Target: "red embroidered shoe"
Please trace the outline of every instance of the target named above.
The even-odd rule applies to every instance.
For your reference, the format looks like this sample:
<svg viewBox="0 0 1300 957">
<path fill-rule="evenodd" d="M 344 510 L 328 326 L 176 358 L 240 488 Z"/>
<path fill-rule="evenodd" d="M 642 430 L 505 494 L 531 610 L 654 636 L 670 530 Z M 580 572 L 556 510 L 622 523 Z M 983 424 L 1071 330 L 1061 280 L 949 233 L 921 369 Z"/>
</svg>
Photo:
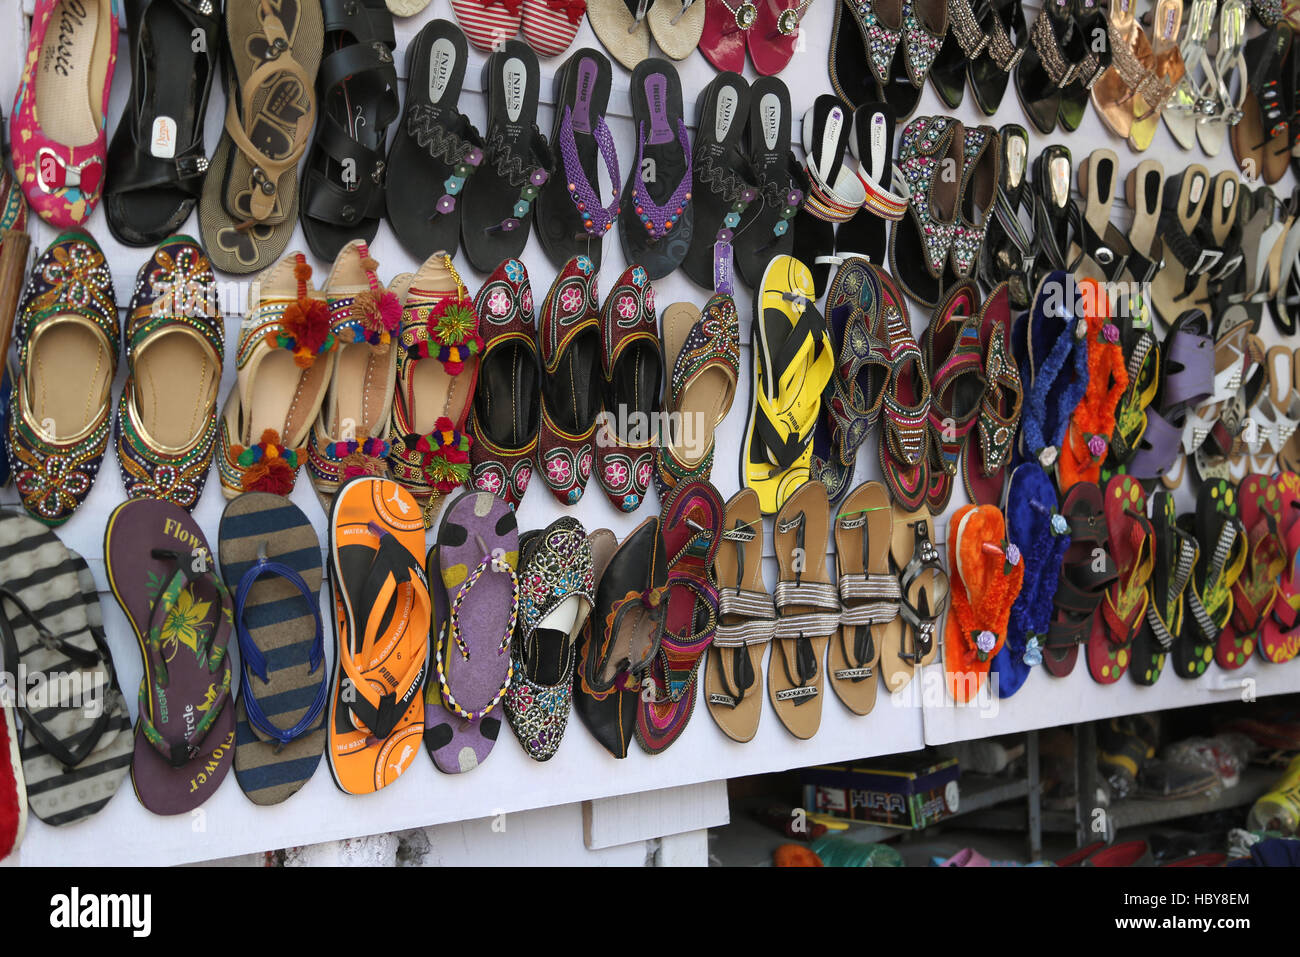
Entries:
<svg viewBox="0 0 1300 957">
<path fill-rule="evenodd" d="M 596 463 L 599 483 L 613 504 L 626 512 L 636 511 L 644 499 L 654 474 L 655 449 L 663 373 L 653 287 L 643 266 L 632 266 L 623 272 L 605 302 L 602 313 L 601 357 L 604 383 L 604 426 L 596 432 Z"/>
<path fill-rule="evenodd" d="M 17 178 L 34 212 L 60 229 L 76 226 L 88 220 L 102 193 L 106 156 L 105 121 L 118 41 L 117 3 L 113 0 L 36 0 L 27 54 L 10 122 L 10 137 Z"/>
<path fill-rule="evenodd" d="M 533 474 L 539 431 L 541 366 L 536 343 L 537 329 L 532 290 L 527 272 L 521 260 L 509 259 L 500 264 L 481 288 L 474 302 L 485 343 L 469 428 L 471 439 L 470 456 L 473 487 L 500 496 L 513 507 L 521 502 Z"/>
<path fill-rule="evenodd" d="M 543 366 L 541 427 L 538 450 L 538 464 L 544 480 L 561 504 L 572 505 L 581 499 L 593 466 L 596 425 L 602 405 L 599 373 L 601 328 L 598 305 L 597 276 L 592 261 L 584 255 L 571 259 L 554 281 L 542 305 L 540 323 L 540 350 Z"/>
</svg>

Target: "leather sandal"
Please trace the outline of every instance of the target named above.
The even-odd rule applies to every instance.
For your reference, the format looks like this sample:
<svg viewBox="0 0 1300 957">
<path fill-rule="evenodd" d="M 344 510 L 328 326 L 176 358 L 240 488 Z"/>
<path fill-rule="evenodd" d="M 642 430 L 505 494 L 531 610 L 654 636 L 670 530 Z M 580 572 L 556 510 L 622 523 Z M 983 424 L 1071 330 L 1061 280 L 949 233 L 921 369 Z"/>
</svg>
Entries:
<svg viewBox="0 0 1300 957">
<path fill-rule="evenodd" d="M 324 18 L 319 4 L 283 5 L 232 3 L 226 5 L 225 34 L 228 46 L 227 107 L 223 134 L 213 155 L 200 198 L 199 215 L 204 244 L 215 267 L 224 272 L 240 274 L 267 268 L 282 254 L 294 230 L 299 210 L 299 160 L 307 150 L 317 108 L 315 85 L 324 36 Z"/>
<path fill-rule="evenodd" d="M 890 550 L 893 533 L 893 513 L 886 487 L 878 482 L 867 482 L 852 490 L 835 513 L 837 577 L 840 596 L 840 628 L 829 645 L 827 663 L 831 686 L 843 703 L 855 714 L 866 715 L 874 708 L 879 684 L 875 679 L 883 642 L 884 628 L 898 617 L 902 590 L 890 566 Z"/>
<path fill-rule="evenodd" d="M 1083 247 L 1081 241 L 1084 231 L 1082 214 L 1071 196 L 1072 158 L 1069 150 L 1064 146 L 1053 144 L 1044 148 L 1034 160 L 1032 180 L 1032 233 L 1036 244 L 1031 279 L 1035 290 L 1051 271 L 1074 273 L 1082 263 Z"/>
<path fill-rule="evenodd" d="M 979 55 L 966 61 L 967 77 L 975 103 L 983 114 L 991 117 L 997 112 L 1012 74 L 1028 47 L 1030 34 L 1021 0 L 990 0 L 979 5 L 977 12 L 981 32 L 989 39 Z"/>
<path fill-rule="evenodd" d="M 1275 185 L 1286 172 L 1290 161 L 1289 112 L 1286 103 L 1287 92 L 1282 88 L 1282 67 L 1293 43 L 1293 31 L 1289 23 L 1283 22 L 1245 42 L 1245 57 L 1250 66 L 1248 81 L 1250 92 L 1243 103 L 1241 120 L 1233 127 L 1229 138 L 1233 154 L 1238 166 L 1249 181 L 1261 180 L 1268 185 Z"/>
<path fill-rule="evenodd" d="M 1012 323 L 1006 284 L 993 288 L 981 309 L 978 324 L 982 355 L 984 390 L 975 422 L 974 437 L 968 440 L 963 453 L 962 472 L 963 483 L 972 504 L 998 504 L 1002 502 L 1007 479 L 1008 467 L 1021 418 L 1024 391 L 1018 368 L 1012 356 L 1010 341 Z"/>
<path fill-rule="evenodd" d="M 110 230 L 119 241 L 135 246 L 157 243 L 177 232 L 196 206 L 209 163 L 204 148 L 204 123 L 209 96 L 216 77 L 221 35 L 220 8 L 202 0 L 133 0 L 126 14 L 133 89 L 108 149 L 107 164 L 109 171 L 103 205 Z M 164 76 L 191 76 L 187 84 L 165 82 Z M 207 39 L 198 50 L 193 49 L 195 30 Z M 178 58 L 162 64 L 163 56 Z"/>
<path fill-rule="evenodd" d="M 899 616 L 885 624 L 882 640 L 880 667 L 886 689 L 896 694 L 909 683 L 918 667 L 933 662 L 938 652 L 938 627 L 949 601 L 949 579 L 940 560 L 940 553 L 933 540 L 933 520 L 927 508 L 910 511 L 895 502 L 893 509 L 890 560 L 891 572 L 898 578 L 900 593 Z"/>
<path fill-rule="evenodd" d="M 1212 185 L 1208 169 L 1198 164 L 1192 164 L 1182 172 L 1169 177 L 1165 183 L 1159 226 L 1163 246 L 1165 266 L 1156 272 L 1150 287 L 1151 307 L 1167 327 L 1186 309 L 1191 308 L 1201 276 L 1217 265 L 1222 256 L 1219 250 L 1206 250 L 1196 238 L 1197 230 L 1210 200 Z"/>
<path fill-rule="evenodd" d="M 1106 148 L 1093 151 L 1078 168 L 1078 184 L 1085 201 L 1082 217 L 1082 235 L 1076 237 L 1077 245 L 1071 247 L 1071 258 L 1081 252 L 1083 257 L 1076 271 L 1076 277 L 1112 282 L 1118 278 L 1126 266 L 1131 247 L 1128 240 L 1111 221 L 1110 216 L 1118 183 L 1118 162 L 1114 152 Z"/>
<path fill-rule="evenodd" d="M 1077 69 L 1075 64 L 1082 60 L 1086 51 L 1084 38 L 1080 34 L 1071 15 L 1072 0 L 1048 0 L 1041 8 L 1029 32 L 1030 43 L 1015 69 L 1015 88 L 1026 116 L 1040 133 L 1048 136 L 1055 130 L 1060 113 L 1062 93 L 1074 80 Z"/>
<path fill-rule="evenodd" d="M 763 525 L 757 496 L 752 489 L 743 489 L 726 502 L 721 541 L 713 562 L 719 590 L 719 622 L 705 662 L 704 692 L 709 711 L 721 730 L 734 741 L 747 742 L 756 735 L 761 715 L 764 659 L 775 634 L 776 612 L 772 596 L 768 593 L 762 577 Z"/>
<path fill-rule="evenodd" d="M 1036 251 L 1032 234 L 1020 220 L 1020 211 L 1025 204 L 1032 210 L 1029 174 L 1028 135 L 1024 128 L 1016 124 L 1006 124 L 998 131 L 999 175 L 996 201 L 981 250 L 979 262 L 979 277 L 982 285 L 989 289 L 1006 282 L 1010 305 L 1019 311 L 1028 307 L 1032 291 L 1030 285 Z"/>
</svg>

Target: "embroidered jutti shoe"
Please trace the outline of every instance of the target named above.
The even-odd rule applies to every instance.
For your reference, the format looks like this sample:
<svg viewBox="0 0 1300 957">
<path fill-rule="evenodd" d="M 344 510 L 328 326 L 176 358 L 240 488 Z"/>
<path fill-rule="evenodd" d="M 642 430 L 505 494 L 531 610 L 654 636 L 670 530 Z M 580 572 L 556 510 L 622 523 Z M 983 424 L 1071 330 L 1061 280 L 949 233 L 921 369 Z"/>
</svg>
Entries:
<svg viewBox="0 0 1300 957">
<path fill-rule="evenodd" d="M 302 253 L 295 252 L 260 275 L 254 285 L 261 297 L 244 320 L 237 349 L 237 383 L 227 399 L 218 431 L 218 468 L 224 496 L 231 499 L 242 492 L 261 491 L 287 496 L 293 489 L 299 468 L 306 462 L 308 434 L 317 417 L 332 374 L 339 339 L 331 329 L 326 301 L 311 283 L 312 270 Z"/>
<path fill-rule="evenodd" d="M 61 234 L 39 258 L 29 278 L 19 309 L 17 335 L 20 375 L 14 387 L 8 441 L 11 464 L 23 506 L 37 519 L 52 526 L 64 523 L 88 495 L 96 479 L 107 446 L 111 414 L 110 389 L 117 367 L 120 330 L 111 276 L 100 247 L 89 237 L 76 232 Z"/>
<path fill-rule="evenodd" d="M 483 345 L 473 301 L 448 255 L 436 253 L 423 264 L 412 279 L 403 303 L 390 443 L 389 469 L 393 477 L 411 492 L 426 510 L 426 525 L 438 498 L 466 483 L 470 476 L 469 451 L 472 443 L 465 427 L 478 374 Z"/>
<path fill-rule="evenodd" d="M 119 465 L 128 497 L 158 498 L 192 511 L 202 492 L 213 457 L 217 428 L 216 403 L 224 356 L 224 322 L 216 300 L 214 272 L 205 254 L 192 238 L 178 234 L 162 242 L 139 271 L 127 314 L 125 342 L 128 377 L 117 408 L 116 443 Z"/>
</svg>

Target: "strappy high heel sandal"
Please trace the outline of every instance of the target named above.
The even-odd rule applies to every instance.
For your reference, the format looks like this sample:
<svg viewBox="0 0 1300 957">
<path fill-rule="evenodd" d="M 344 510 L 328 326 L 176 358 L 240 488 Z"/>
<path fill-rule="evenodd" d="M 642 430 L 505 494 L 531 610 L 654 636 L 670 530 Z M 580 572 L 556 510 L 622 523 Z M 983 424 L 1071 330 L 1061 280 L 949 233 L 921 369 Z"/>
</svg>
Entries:
<svg viewBox="0 0 1300 957">
<path fill-rule="evenodd" d="M 1153 11 L 1151 47 L 1153 61 L 1145 76 L 1135 85 L 1133 101 L 1134 119 L 1128 138 L 1130 147 L 1140 153 L 1150 147 L 1159 123 L 1159 117 L 1185 72 L 1185 66 L 1177 43 L 1183 11 L 1183 0 L 1158 0 Z"/>
<path fill-rule="evenodd" d="M 1244 53 L 1246 21 L 1246 0 L 1225 0 L 1219 12 L 1218 46 L 1212 65 L 1207 60 L 1205 65 L 1214 82 L 1215 113 L 1198 117 L 1196 136 L 1206 156 L 1217 156 L 1221 152 L 1228 128 L 1236 126 L 1242 120 L 1244 103 L 1249 91 L 1247 79 L 1248 69 Z M 1237 94 L 1231 93 L 1236 86 Z"/>
<path fill-rule="evenodd" d="M 1180 51 L 1185 67 L 1183 77 L 1175 88 L 1163 113 L 1164 121 L 1176 143 L 1184 149 L 1190 150 L 1196 142 L 1199 126 L 1219 113 L 1217 77 L 1207 51 L 1217 6 L 1218 0 L 1193 0 L 1186 14 L 1184 34 L 1180 44 Z"/>
</svg>

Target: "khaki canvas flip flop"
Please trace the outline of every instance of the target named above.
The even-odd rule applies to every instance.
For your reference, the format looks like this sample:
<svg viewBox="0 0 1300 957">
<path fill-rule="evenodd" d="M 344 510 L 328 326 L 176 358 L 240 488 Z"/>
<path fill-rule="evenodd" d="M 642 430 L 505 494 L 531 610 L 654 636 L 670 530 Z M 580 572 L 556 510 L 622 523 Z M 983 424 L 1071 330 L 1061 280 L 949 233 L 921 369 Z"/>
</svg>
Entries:
<svg viewBox="0 0 1300 957">
<path fill-rule="evenodd" d="M 209 166 L 199 206 L 200 223 L 204 244 L 214 265 L 222 271 L 242 274 L 265 268 L 284 251 L 296 225 L 298 209 L 298 162 L 308 147 L 316 113 L 315 82 L 324 40 L 324 17 L 319 3 L 230 2 L 226 5 L 227 65 L 227 110 L 223 134 Z"/>
<path fill-rule="evenodd" d="M 764 657 L 775 632 L 776 608 L 763 580 L 763 525 L 757 493 L 745 488 L 726 502 L 722 538 L 713 564 L 719 592 L 719 623 L 707 656 L 704 676 L 705 700 L 717 725 L 734 741 L 747 742 L 755 736 L 762 710 L 761 682 Z"/>
<path fill-rule="evenodd" d="M 778 614 L 772 660 L 768 669 L 768 691 L 777 716 L 791 733 L 804 740 L 813 737 L 820 724 L 825 676 L 822 666 L 830 639 L 839 627 L 839 596 L 827 564 L 830 507 L 825 486 L 816 480 L 803 484 L 784 504 L 774 519 L 774 547 L 781 574 L 774 596 Z"/>
<path fill-rule="evenodd" d="M 941 564 L 939 551 L 933 540 L 933 520 L 928 508 L 911 511 L 894 505 L 890 540 L 890 568 L 899 581 L 900 591 L 899 616 L 885 625 L 882 636 L 880 666 L 886 687 L 892 693 L 897 693 L 910 682 L 917 666 L 932 663 L 937 652 L 937 636 L 939 620 L 947 606 L 949 590 L 948 576 Z"/>
<path fill-rule="evenodd" d="M 875 679 L 886 625 L 898 618 L 901 592 L 897 577 L 890 570 L 889 559 L 893 528 L 893 514 L 887 489 L 881 482 L 867 482 L 853 490 L 840 506 L 835 523 L 838 583 L 841 603 L 841 628 L 830 644 L 827 666 L 833 691 L 854 714 L 866 715 L 875 707 L 878 683 Z"/>
<path fill-rule="evenodd" d="M 591 28 L 613 58 L 630 71 L 649 56 L 651 36 L 647 18 L 651 0 L 588 0 L 587 15 Z"/>
<path fill-rule="evenodd" d="M 683 60 L 697 48 L 703 33 L 706 7 L 706 0 L 653 0 L 646 17 L 650 32 L 655 42 L 666 56 L 674 60 Z"/>
</svg>

